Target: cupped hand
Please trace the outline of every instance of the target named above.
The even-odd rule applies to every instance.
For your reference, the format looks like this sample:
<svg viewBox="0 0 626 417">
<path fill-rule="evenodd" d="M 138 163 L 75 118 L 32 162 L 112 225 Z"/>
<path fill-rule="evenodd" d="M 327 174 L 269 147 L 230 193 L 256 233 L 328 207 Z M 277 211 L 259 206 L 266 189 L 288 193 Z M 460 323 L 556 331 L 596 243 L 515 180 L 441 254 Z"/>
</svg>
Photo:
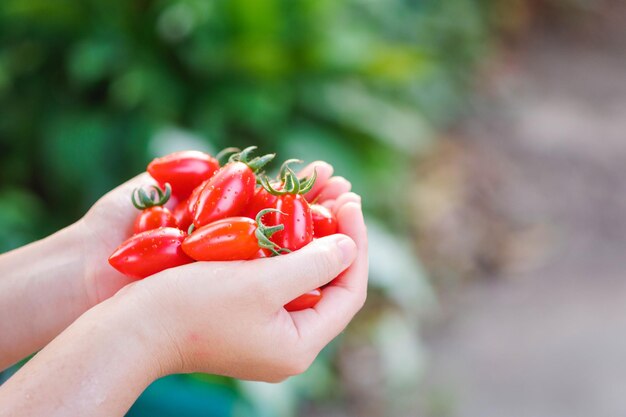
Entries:
<svg viewBox="0 0 626 417">
<path fill-rule="evenodd" d="M 238 262 L 199 262 L 164 271 L 129 287 L 118 294 L 138 309 L 141 320 L 154 329 L 152 339 L 147 341 L 162 373 L 203 372 L 230 376 L 242 379 L 276 382 L 306 370 L 323 347 L 341 332 L 365 302 L 368 272 L 367 237 L 360 204 L 352 200 L 332 207 L 338 219 L 340 234 L 318 239 L 296 252 L 271 258 Z M 322 300 L 313 308 L 296 312 L 287 312 L 282 306 L 301 294 L 324 285 Z"/>
<path fill-rule="evenodd" d="M 121 274 L 108 264 L 108 258 L 118 246 L 132 234 L 132 225 L 138 213 L 137 209 L 131 204 L 131 195 L 134 189 L 139 187 L 152 185 L 156 183 L 147 173 L 143 173 L 114 189 L 101 198 L 77 224 L 83 244 L 82 255 L 85 267 L 84 280 L 89 305 L 94 305 L 110 297 L 122 288 L 134 280 Z M 333 202 L 337 196 L 350 190 L 350 182 L 340 177 L 333 177 L 333 167 L 322 161 L 317 161 L 308 165 L 301 171 L 300 175 L 311 175 L 315 169 L 318 176 L 315 186 L 306 196 L 311 200 L 316 197 L 318 201 L 326 201 Z"/>
</svg>

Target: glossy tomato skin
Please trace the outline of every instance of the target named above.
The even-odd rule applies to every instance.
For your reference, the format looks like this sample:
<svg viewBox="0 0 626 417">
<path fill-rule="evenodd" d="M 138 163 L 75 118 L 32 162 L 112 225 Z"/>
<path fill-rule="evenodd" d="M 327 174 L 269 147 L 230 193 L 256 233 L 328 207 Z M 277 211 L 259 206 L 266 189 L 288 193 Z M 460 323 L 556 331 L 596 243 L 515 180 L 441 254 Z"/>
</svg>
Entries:
<svg viewBox="0 0 626 417">
<path fill-rule="evenodd" d="M 262 210 L 268 208 L 275 208 L 278 198 L 278 197 L 270 193 L 266 190 L 261 187 L 256 189 L 254 194 L 250 200 L 246 209 L 243 214 L 246 218 L 247 217 L 255 219 L 257 214 Z"/>
<path fill-rule="evenodd" d="M 257 226 L 255 221 L 246 217 L 230 217 L 224 219 L 218 220 L 199 228 L 186 238 L 182 245 L 183 251 L 190 257 L 199 261 L 222 261 L 245 260 L 252 259 L 259 251 L 258 243 L 255 233 Z"/>
<path fill-rule="evenodd" d="M 280 224 L 284 225 L 284 229 L 275 233 L 270 240 L 282 248 L 288 249 L 294 251 L 303 247 L 313 240 L 313 226 L 311 209 L 308 203 L 302 195 L 298 194 L 286 194 L 278 197 L 276 204 L 276 209 L 280 212 L 271 213 L 266 216 L 271 218 L 270 225 L 276 225 Z"/>
<path fill-rule="evenodd" d="M 318 204 L 312 204 L 310 205 L 312 217 L 314 233 L 314 237 L 318 238 L 338 233 L 338 225 L 337 220 L 330 210 L 323 206 Z"/>
<path fill-rule="evenodd" d="M 288 311 L 292 312 L 294 311 L 298 311 L 313 307 L 321 300 L 322 296 L 322 291 L 319 289 L 315 289 L 298 297 L 287 304 L 283 307 Z"/>
<path fill-rule="evenodd" d="M 137 217 L 134 223 L 133 230 L 134 234 L 136 234 L 162 227 L 177 227 L 178 223 L 172 212 L 166 208 L 161 206 L 155 206 L 141 211 L 141 212 Z"/>
<path fill-rule="evenodd" d="M 197 151 L 179 151 L 153 160 L 148 166 L 147 170 L 152 177 L 163 187 L 168 182 L 172 188 L 172 193 L 181 200 L 187 198 L 196 187 L 205 180 L 211 177 L 219 168 L 219 162 L 211 156 L 205 153 Z"/>
<path fill-rule="evenodd" d="M 132 278 L 141 279 L 167 269 L 194 262 L 183 252 L 181 245 L 187 234 L 176 228 L 166 227 L 148 231 L 135 235 L 121 244 L 109 258 L 109 263 L 121 273 Z"/>
<path fill-rule="evenodd" d="M 206 183 L 200 192 L 192 212 L 194 225 L 198 228 L 220 219 L 241 215 L 245 210 L 247 205 L 254 194 L 256 182 L 256 176 L 250 167 L 242 162 L 231 162 L 224 166 L 212 177 Z"/>
</svg>

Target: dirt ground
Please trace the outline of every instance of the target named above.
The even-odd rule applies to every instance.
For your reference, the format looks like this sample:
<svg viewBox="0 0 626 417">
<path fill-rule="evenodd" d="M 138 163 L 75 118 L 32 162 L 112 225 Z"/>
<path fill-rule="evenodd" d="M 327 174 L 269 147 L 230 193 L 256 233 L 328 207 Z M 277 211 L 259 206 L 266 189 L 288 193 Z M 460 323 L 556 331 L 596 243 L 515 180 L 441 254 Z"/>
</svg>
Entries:
<svg viewBox="0 0 626 417">
<path fill-rule="evenodd" d="M 594 38 L 567 37 L 560 33 L 544 33 L 510 58 L 506 69 L 488 81 L 487 93 L 478 99 L 455 141 L 483 155 L 483 164 L 504 167 L 495 198 L 500 209 L 530 228 L 511 267 L 495 268 L 495 272 L 461 284 L 442 294 L 440 313 L 424 333 L 430 364 L 421 394 L 423 406 L 420 415 L 451 417 L 606 417 L 626 416 L 626 32 L 624 23 Z"/>
</svg>

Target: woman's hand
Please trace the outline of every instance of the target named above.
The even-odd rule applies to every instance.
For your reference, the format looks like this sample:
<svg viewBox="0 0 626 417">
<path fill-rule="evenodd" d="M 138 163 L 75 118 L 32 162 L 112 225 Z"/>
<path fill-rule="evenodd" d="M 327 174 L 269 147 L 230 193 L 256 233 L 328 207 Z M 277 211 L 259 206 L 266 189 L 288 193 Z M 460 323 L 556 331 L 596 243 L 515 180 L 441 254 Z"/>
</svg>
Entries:
<svg viewBox="0 0 626 417">
<path fill-rule="evenodd" d="M 291 254 L 251 261 L 214 263 L 199 262 L 167 270 L 129 286 L 85 313 L 31 360 L 0 388 L 0 417 L 16 417 L 34 415 L 59 416 L 69 415 L 122 416 L 146 387 L 155 379 L 166 374 L 197 371 L 226 375 L 244 379 L 276 382 L 306 370 L 322 348 L 343 330 L 365 301 L 368 274 L 367 239 L 358 196 L 344 192 L 331 204 L 338 218 L 340 234 L 319 239 Z M 328 283 L 322 300 L 312 309 L 289 313 L 282 306 L 300 294 Z"/>
<path fill-rule="evenodd" d="M 131 204 L 130 197 L 134 188 L 151 184 L 153 180 L 146 174 L 142 174 L 117 188 L 101 198 L 81 220 L 47 238 L 10 252 L 0 255 L 0 319 L 0 365 L 0 371 L 44 346 L 84 312 L 108 298 L 132 281 L 115 270 L 108 264 L 107 259 L 117 246 L 130 236 L 132 224 L 138 212 Z M 304 169 L 303 175 L 310 175 L 317 169 L 318 181 L 308 198 L 320 195 L 330 204 L 335 196 L 349 190 L 350 184 L 344 179 L 332 177 L 333 167 L 323 162 L 315 162 Z M 346 193 L 343 198 L 353 198 L 351 193 Z"/>
<path fill-rule="evenodd" d="M 368 270 L 366 231 L 360 206 L 357 202 L 350 201 L 334 205 L 341 234 L 322 238 L 293 253 L 272 258 L 241 262 L 206 263 L 200 262 L 168 270 L 131 286 L 120 293 L 119 298 L 125 297 L 141 311 L 142 322 L 156 329 L 156 339 L 149 342 L 149 346 L 158 348 L 154 354 L 163 373 L 202 372 L 218 374 L 253 380 L 278 381 L 306 370 L 322 348 L 343 330 L 365 301 Z M 290 313 L 282 306 L 301 294 L 329 283 L 323 290 L 323 298 L 314 308 Z"/>
</svg>

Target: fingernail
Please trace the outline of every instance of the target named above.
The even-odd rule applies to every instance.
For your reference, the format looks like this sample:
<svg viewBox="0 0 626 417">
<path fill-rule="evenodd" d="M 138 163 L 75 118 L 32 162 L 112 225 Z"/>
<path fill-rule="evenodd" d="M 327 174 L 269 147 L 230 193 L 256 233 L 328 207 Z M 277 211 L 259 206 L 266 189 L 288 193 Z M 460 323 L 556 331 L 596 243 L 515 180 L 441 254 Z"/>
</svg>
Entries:
<svg viewBox="0 0 626 417">
<path fill-rule="evenodd" d="M 343 265 L 346 266 L 350 265 L 354 259 L 356 255 L 357 248 L 355 243 L 350 239 L 346 237 L 341 237 L 337 242 L 337 246 L 341 252 Z"/>
</svg>

